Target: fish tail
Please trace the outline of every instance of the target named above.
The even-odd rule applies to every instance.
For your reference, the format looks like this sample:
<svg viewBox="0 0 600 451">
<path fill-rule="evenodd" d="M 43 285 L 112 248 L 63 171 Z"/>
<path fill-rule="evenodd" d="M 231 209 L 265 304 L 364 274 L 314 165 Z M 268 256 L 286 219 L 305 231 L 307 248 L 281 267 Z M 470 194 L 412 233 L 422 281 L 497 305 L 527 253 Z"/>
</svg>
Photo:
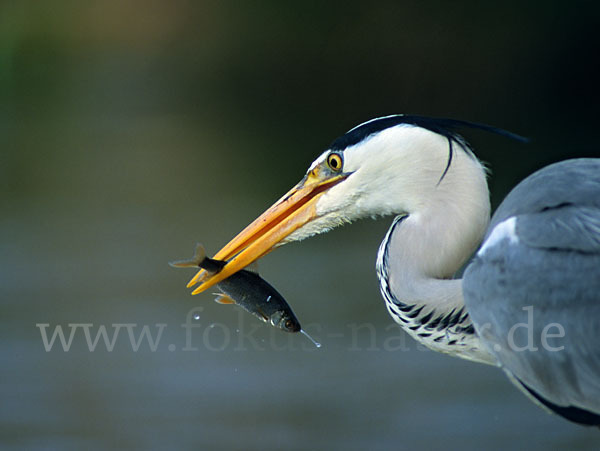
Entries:
<svg viewBox="0 0 600 451">
<path fill-rule="evenodd" d="M 202 264 L 206 258 L 206 253 L 204 248 L 201 243 L 197 243 L 194 256 L 191 260 L 185 260 L 170 262 L 169 263 L 170 266 L 177 268 L 201 267 Z"/>
</svg>

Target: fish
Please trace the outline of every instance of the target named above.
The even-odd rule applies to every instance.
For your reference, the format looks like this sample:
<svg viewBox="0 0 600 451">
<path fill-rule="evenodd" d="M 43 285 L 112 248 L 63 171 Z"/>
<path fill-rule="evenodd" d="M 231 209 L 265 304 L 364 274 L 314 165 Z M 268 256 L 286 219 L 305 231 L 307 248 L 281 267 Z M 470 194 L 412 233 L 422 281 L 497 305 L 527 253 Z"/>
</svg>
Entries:
<svg viewBox="0 0 600 451">
<path fill-rule="evenodd" d="M 235 273 L 216 285 L 220 292 L 215 301 L 221 304 L 236 304 L 261 320 L 281 330 L 292 333 L 301 332 L 307 335 L 302 329 L 300 323 L 289 305 L 280 293 L 271 285 L 259 276 L 257 271 L 246 268 Z M 208 258 L 204 248 L 199 242 L 196 246 L 195 254 L 193 259 L 168 263 L 174 268 L 200 267 L 204 269 L 211 275 L 218 273 L 226 265 L 226 261 Z"/>
</svg>

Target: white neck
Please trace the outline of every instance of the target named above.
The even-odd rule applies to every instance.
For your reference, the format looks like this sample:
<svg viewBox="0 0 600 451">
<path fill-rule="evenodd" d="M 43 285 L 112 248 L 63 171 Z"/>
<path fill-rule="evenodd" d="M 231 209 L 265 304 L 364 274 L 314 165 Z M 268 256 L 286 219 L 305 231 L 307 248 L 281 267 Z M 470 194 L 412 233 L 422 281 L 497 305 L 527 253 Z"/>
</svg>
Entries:
<svg viewBox="0 0 600 451">
<path fill-rule="evenodd" d="M 379 257 L 383 259 L 383 252 L 388 252 L 386 274 L 382 274 L 379 266 L 380 278 L 386 276 L 390 294 L 400 305 L 415 306 L 412 310 L 403 312 L 395 308 L 384 292 L 390 312 L 396 321 L 404 327 L 406 331 L 419 341 L 435 350 L 486 363 L 493 363 L 493 359 L 481 346 L 476 334 L 469 332 L 473 330 L 464 306 L 461 279 L 451 279 L 477 248 L 488 226 L 490 212 L 489 197 L 484 169 L 478 161 L 455 144 L 455 151 L 450 169 L 444 178 L 413 211 L 406 211 L 404 219 L 395 224 L 382 244 Z M 455 320 L 449 328 L 438 328 L 441 319 L 447 318 Z M 412 319 L 411 315 L 420 308 L 419 313 Z"/>
<path fill-rule="evenodd" d="M 349 174 L 348 178 L 325 192 L 316 204 L 316 218 L 289 236 L 288 241 L 299 240 L 366 216 L 399 215 L 406 218 L 395 224 L 386 237 L 379 252 L 377 266 L 382 292 L 392 317 L 413 337 L 431 348 L 477 361 L 492 362 L 492 357 L 482 349 L 464 307 L 461 281 L 451 279 L 479 245 L 489 222 L 490 206 L 485 171 L 480 162 L 457 141 L 424 128 L 403 124 L 383 130 L 344 150 L 343 170 Z M 329 151 L 325 151 L 310 168 L 325 164 Z M 448 167 L 450 141 L 453 149 L 451 162 Z"/>
</svg>

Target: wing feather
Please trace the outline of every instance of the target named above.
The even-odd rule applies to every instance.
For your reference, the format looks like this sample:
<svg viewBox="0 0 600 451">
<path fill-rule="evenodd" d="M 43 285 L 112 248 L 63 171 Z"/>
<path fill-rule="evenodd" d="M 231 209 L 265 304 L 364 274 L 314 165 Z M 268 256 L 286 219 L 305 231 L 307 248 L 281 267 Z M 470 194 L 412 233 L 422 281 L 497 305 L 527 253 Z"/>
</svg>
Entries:
<svg viewBox="0 0 600 451">
<path fill-rule="evenodd" d="M 510 218 L 515 218 L 514 235 L 498 238 L 498 232 L 477 256 L 465 271 L 463 282 L 465 303 L 483 343 L 506 371 L 541 398 L 558 407 L 582 409 L 596 415 L 600 414 L 600 160 L 584 159 L 562 162 L 537 172 L 517 186 L 509 195 L 494 215 L 488 238 L 496 226 Z"/>
</svg>

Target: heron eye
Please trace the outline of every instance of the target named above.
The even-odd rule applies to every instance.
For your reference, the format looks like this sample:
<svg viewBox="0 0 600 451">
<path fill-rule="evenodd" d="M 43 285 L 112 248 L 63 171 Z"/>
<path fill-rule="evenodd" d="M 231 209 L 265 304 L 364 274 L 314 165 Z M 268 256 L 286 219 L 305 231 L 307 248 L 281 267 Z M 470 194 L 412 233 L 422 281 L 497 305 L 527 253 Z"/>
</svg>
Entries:
<svg viewBox="0 0 600 451">
<path fill-rule="evenodd" d="M 291 319 L 290 321 L 289 318 L 285 323 L 285 327 L 288 328 L 288 329 L 293 327 L 293 323 Z"/>
<path fill-rule="evenodd" d="M 341 170 L 343 163 L 343 161 L 341 155 L 337 153 L 331 153 L 327 158 L 327 163 L 330 169 L 336 172 Z"/>
</svg>

